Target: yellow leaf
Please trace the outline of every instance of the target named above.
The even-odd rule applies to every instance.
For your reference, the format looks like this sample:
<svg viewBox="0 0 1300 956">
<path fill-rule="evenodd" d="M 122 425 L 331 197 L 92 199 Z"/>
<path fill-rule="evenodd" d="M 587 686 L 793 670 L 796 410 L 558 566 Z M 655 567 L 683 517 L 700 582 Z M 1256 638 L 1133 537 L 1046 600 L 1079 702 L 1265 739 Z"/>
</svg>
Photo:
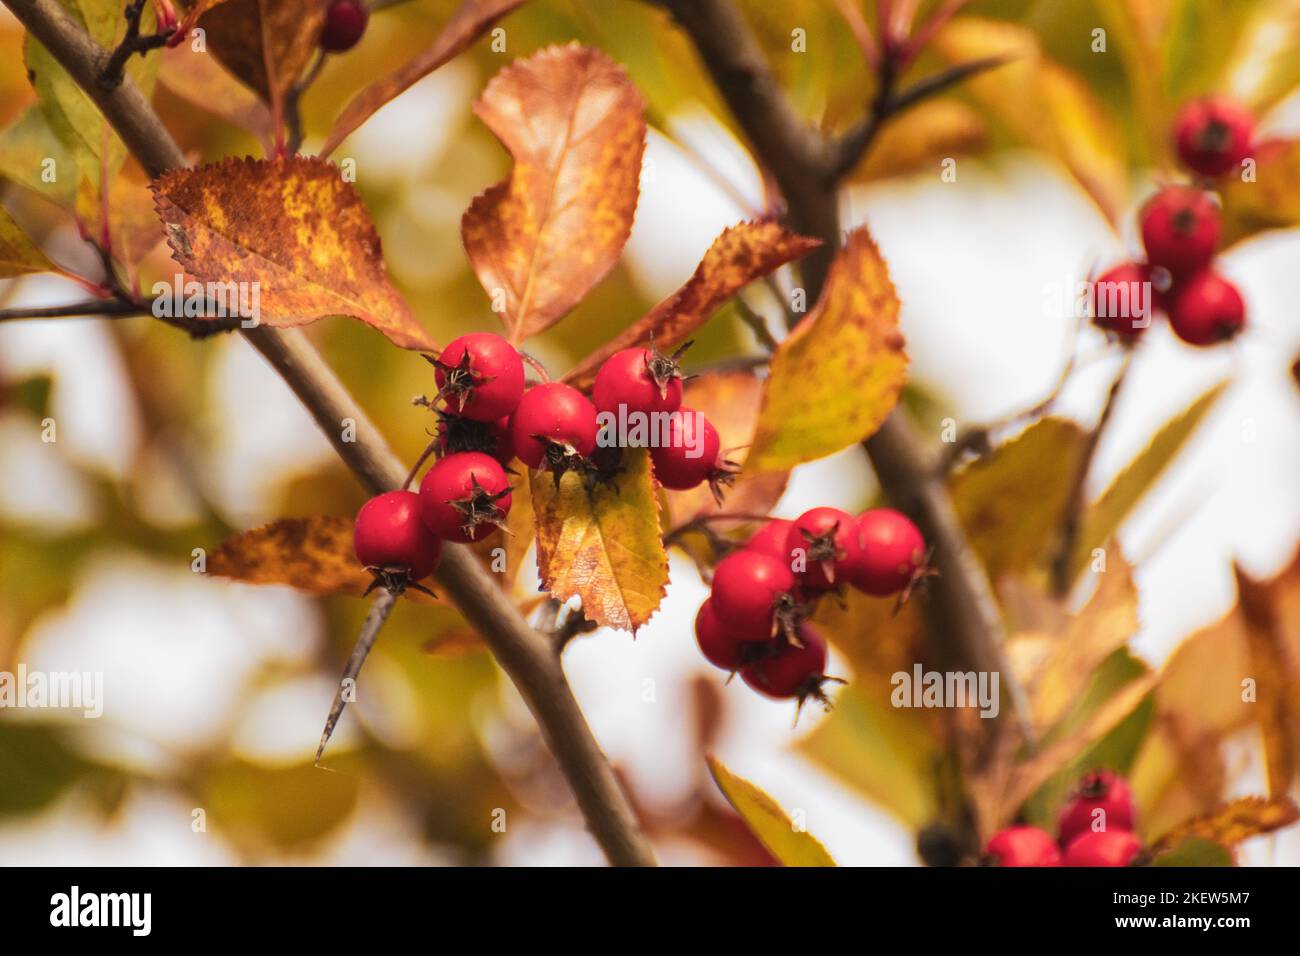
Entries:
<svg viewBox="0 0 1300 956">
<path fill-rule="evenodd" d="M 790 867 L 835 867 L 835 862 L 817 839 L 802 829 L 797 829 L 782 809 L 770 796 L 747 781 L 731 772 L 720 760 L 710 755 L 707 759 L 709 770 L 720 790 L 755 835 L 782 865 Z"/>
<path fill-rule="evenodd" d="M 850 182 L 871 182 L 928 170 L 937 171 L 943 159 L 980 152 L 986 145 L 989 139 L 987 125 L 976 111 L 960 100 L 949 98 L 922 101 L 899 114 L 882 127 L 862 161 L 849 177 Z"/>
<path fill-rule="evenodd" d="M 7 211 L 0 207 L 0 277 L 10 277 L 31 273 L 49 271 L 54 267 L 43 253 L 28 237 Z"/>
<path fill-rule="evenodd" d="M 1300 224 L 1300 138 L 1264 143 L 1255 149 L 1256 168 L 1254 181 L 1246 182 L 1237 174 L 1227 175 L 1219 183 L 1223 208 L 1223 244 L 1226 248 L 1267 230 L 1293 228 Z"/>
<path fill-rule="evenodd" d="M 174 258 L 185 270 L 203 282 L 234 283 L 245 303 L 257 294 L 261 323 L 278 327 L 303 325 L 327 316 L 344 315 L 357 318 L 386 335 L 396 346 L 429 351 L 435 347 L 387 276 L 377 232 L 356 189 L 343 181 L 338 168 L 318 159 L 296 156 L 272 160 L 228 158 L 216 164 L 169 172 L 154 181 L 153 190 Z"/>
<path fill-rule="evenodd" d="M 1246 797 L 1237 799 L 1208 814 L 1188 820 L 1164 834 L 1152 847 L 1152 852 L 1157 853 L 1172 849 L 1190 838 L 1199 838 L 1230 847 L 1252 837 L 1286 827 L 1300 818 L 1300 809 L 1289 797 L 1281 796 L 1276 798 Z"/>
<path fill-rule="evenodd" d="M 652 337 L 657 347 L 667 349 L 682 343 L 731 297 L 751 282 L 804 255 L 821 245 L 819 240 L 789 232 L 773 221 L 760 220 L 741 223 L 726 229 L 712 243 L 689 280 L 635 323 L 586 358 L 565 376 L 565 381 L 578 387 L 590 385 L 599 367 L 608 357 L 625 348 L 648 344 Z M 749 440 L 752 429 L 741 440 Z"/>
<path fill-rule="evenodd" d="M 668 581 L 667 557 L 662 545 L 658 502 L 654 490 L 649 455 L 645 449 L 623 449 L 622 471 L 608 483 L 594 483 L 589 490 L 581 474 L 565 472 L 558 483 L 550 473 L 534 473 L 530 480 L 537 527 L 538 567 L 544 589 L 561 602 L 579 596 L 585 615 L 600 625 L 634 631 L 648 620 L 660 604 Z"/>
<path fill-rule="evenodd" d="M 499 311 L 515 344 L 548 328 L 575 306 L 614 266 L 629 235 L 637 201 L 645 136 L 644 99 L 624 70 L 599 51 L 573 44 L 548 48 L 497 73 L 475 105 L 476 112 L 509 151 L 515 163 L 510 179 L 491 187 L 475 199 L 462 219 L 462 239 L 478 278 Z"/>
<path fill-rule="evenodd" d="M 464 0 L 430 46 L 391 73 L 374 81 L 351 100 L 337 119 L 320 153 L 322 157 L 330 155 L 337 146 L 381 107 L 466 49 L 498 20 L 523 4 L 524 0 Z"/>
<path fill-rule="evenodd" d="M 1288 646 L 1281 610 L 1281 599 L 1287 575 L 1281 575 L 1277 581 L 1255 581 L 1237 566 L 1236 571 L 1240 611 L 1244 622 L 1251 663 L 1250 674 L 1254 679 L 1255 701 L 1263 740 L 1269 796 L 1284 796 L 1291 788 L 1300 758 L 1295 749 L 1300 745 L 1300 677 Z"/>
<path fill-rule="evenodd" d="M 831 266 L 823 293 L 812 313 L 781 343 L 773 356 L 746 471 L 754 473 L 784 469 L 834 453 L 873 434 L 897 402 L 906 377 L 907 360 L 898 323 L 899 304 L 886 265 L 866 229 L 852 231 Z"/>
</svg>

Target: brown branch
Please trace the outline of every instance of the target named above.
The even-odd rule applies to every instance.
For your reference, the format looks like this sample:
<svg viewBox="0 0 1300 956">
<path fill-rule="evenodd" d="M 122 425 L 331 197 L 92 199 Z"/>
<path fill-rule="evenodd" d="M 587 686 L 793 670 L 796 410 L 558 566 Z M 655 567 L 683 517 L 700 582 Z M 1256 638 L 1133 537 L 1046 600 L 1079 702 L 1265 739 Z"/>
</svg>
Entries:
<svg viewBox="0 0 1300 956">
<path fill-rule="evenodd" d="M 366 659 L 388 617 L 396 603 L 398 594 L 385 588 L 380 588 L 372 602 L 353 650 L 346 664 L 328 714 L 315 757 L 315 764 L 319 766 L 321 758 L 348 701 L 346 694 L 348 681 L 355 682 Z"/>
<path fill-rule="evenodd" d="M 126 317 L 146 314 L 136 303 L 123 302 L 115 298 L 108 299 L 93 299 L 81 302 L 55 306 L 21 306 L 0 310 L 0 321 L 17 321 L 35 319 L 86 317 Z"/>
<path fill-rule="evenodd" d="M 163 32 L 146 35 L 140 34 L 140 23 L 145 5 L 145 0 L 134 0 L 125 8 L 126 30 L 123 39 L 111 53 L 99 77 L 100 85 L 109 90 L 116 88 L 124 80 L 126 63 L 135 54 L 146 55 L 149 51 L 163 47 L 175 31 L 174 27 Z"/>
<path fill-rule="evenodd" d="M 531 628 L 467 547 L 445 546 L 436 580 L 482 638 L 527 703 L 572 790 L 589 828 L 611 863 L 618 865 L 654 865 L 654 856 L 611 767 L 591 733 L 551 645 Z M 247 338 L 283 377 L 331 441 L 339 455 L 369 490 L 376 492 L 399 487 L 406 470 L 349 393 L 301 332 L 262 327 L 244 330 Z M 92 99 L 151 176 L 185 165 L 183 154 L 149 104 L 129 78 L 112 91 L 103 89 L 96 81 L 109 54 L 97 45 L 55 0 L 3 0 L 25 26 L 48 49 Z M 345 440 L 343 424 L 350 419 L 355 425 L 355 440 Z"/>
<path fill-rule="evenodd" d="M 792 224 L 800 231 L 823 239 L 824 245 L 803 261 L 803 276 L 810 301 L 817 301 L 831 259 L 841 244 L 834 147 L 795 112 L 778 85 L 750 29 L 731 0 L 653 0 L 669 10 L 690 37 L 719 90 L 747 136 L 761 163 L 772 172 L 786 199 Z M 984 569 L 968 543 L 932 454 L 926 448 L 902 409 L 896 410 L 864 445 L 886 495 L 898 507 L 911 515 L 934 548 L 939 576 L 931 582 L 931 598 L 926 604 L 930 638 L 937 657 L 953 668 L 998 672 L 1014 706 L 1003 710 L 1026 728 L 1024 693 L 1012 673 L 1002 647 L 1004 633 L 1000 613 Z"/>
</svg>

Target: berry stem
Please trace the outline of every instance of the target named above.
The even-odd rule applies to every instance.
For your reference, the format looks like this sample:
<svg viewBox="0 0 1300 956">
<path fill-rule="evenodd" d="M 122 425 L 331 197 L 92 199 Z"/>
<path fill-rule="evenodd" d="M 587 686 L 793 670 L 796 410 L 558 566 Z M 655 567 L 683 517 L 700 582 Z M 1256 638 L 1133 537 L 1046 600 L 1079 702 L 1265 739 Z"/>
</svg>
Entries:
<svg viewBox="0 0 1300 956">
<path fill-rule="evenodd" d="M 427 445 L 408 472 L 400 487 L 403 489 L 409 488 L 416 478 L 421 468 L 437 447 L 440 440 L 436 435 Z"/>
<path fill-rule="evenodd" d="M 345 666 L 329 712 L 325 724 L 315 757 L 315 765 L 319 766 L 322 755 L 346 706 L 345 683 L 351 681 L 354 686 L 361 668 L 397 600 L 397 593 L 386 588 L 380 588 L 375 595 L 351 654 Z"/>
</svg>

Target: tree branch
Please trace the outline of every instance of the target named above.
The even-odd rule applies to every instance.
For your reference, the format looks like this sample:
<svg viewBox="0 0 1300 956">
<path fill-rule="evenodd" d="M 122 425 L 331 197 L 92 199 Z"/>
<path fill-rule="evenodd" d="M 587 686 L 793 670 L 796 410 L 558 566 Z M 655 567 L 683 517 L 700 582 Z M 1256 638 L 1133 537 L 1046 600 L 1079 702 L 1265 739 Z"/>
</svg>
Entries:
<svg viewBox="0 0 1300 956">
<path fill-rule="evenodd" d="M 592 735 L 550 644 L 532 629 L 467 548 L 448 543 L 435 576 L 443 589 L 483 640 L 522 695 L 567 780 L 591 832 L 612 864 L 620 865 L 654 865 L 654 855 L 609 764 Z M 330 440 L 339 455 L 371 492 L 398 488 L 407 471 L 355 401 L 300 330 L 282 331 L 263 326 L 244 331 L 247 338 L 283 377 Z M 149 104 L 129 78 L 112 90 L 105 90 L 97 81 L 108 56 L 54 0 L 3 0 L 22 23 L 50 51 L 95 103 L 151 176 L 185 165 L 184 156 Z M 355 440 L 344 440 L 344 419 L 355 422 Z"/>
<path fill-rule="evenodd" d="M 795 113 L 773 76 L 749 27 L 730 0 L 653 0 L 669 10 L 691 39 L 724 98 L 749 139 L 761 163 L 772 172 L 788 203 L 792 226 L 822 239 L 825 245 L 801 262 L 810 303 L 819 296 L 831 258 L 842 244 L 833 147 Z M 1004 632 L 998 607 L 982 565 L 969 546 L 932 453 L 928 452 L 902 409 L 897 409 L 864 445 L 888 499 L 915 519 L 934 549 L 939 576 L 932 581 L 931 599 L 925 603 L 932 646 L 940 661 L 954 668 L 998 672 L 1014 706 L 1003 710 L 1026 729 L 1024 694 L 1011 670 L 1002 647 Z"/>
</svg>

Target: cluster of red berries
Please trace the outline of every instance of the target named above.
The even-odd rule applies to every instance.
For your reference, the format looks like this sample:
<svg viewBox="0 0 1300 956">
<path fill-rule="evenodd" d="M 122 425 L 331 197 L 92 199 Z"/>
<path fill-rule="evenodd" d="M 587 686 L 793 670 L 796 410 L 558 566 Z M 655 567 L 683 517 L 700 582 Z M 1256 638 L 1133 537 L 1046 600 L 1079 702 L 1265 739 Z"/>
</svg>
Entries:
<svg viewBox="0 0 1300 956">
<path fill-rule="evenodd" d="M 1108 770 L 1098 770 L 1085 775 L 1059 815 L 1057 839 L 1038 827 L 1025 825 L 1011 827 L 1000 832 L 989 841 L 984 858 L 986 864 L 1011 867 L 1120 867 L 1132 865 L 1142 852 L 1141 842 L 1134 832 L 1135 809 L 1131 790 L 1123 777 Z"/>
<path fill-rule="evenodd" d="M 369 12 L 368 6 L 361 0 L 333 0 L 326 10 L 325 21 L 318 43 L 323 51 L 335 53 L 347 51 L 356 45 L 362 37 L 368 24 Z"/>
<path fill-rule="evenodd" d="M 744 546 L 721 559 L 714 572 L 711 595 L 701 604 L 695 623 L 698 644 L 707 661 L 722 669 L 739 673 L 748 685 L 772 699 L 825 699 L 821 689 L 826 679 L 826 643 L 806 621 L 815 600 L 846 585 L 875 596 L 906 593 L 925 572 L 925 542 L 918 528 L 900 512 L 884 508 L 869 510 L 857 517 L 834 507 L 819 507 L 806 512 L 796 520 L 770 519 Z"/>
<path fill-rule="evenodd" d="M 1093 284 L 1092 309 L 1094 322 L 1130 345 L 1137 341 L 1156 309 L 1167 314 L 1173 331 L 1187 344 L 1207 346 L 1232 339 L 1245 325 L 1245 304 L 1237 288 L 1212 266 L 1222 231 L 1220 208 L 1207 192 L 1196 186 L 1172 185 L 1163 188 L 1143 206 L 1138 218 L 1147 261 L 1124 263 L 1105 272 Z M 1254 119 L 1244 107 L 1224 97 L 1212 97 L 1188 103 L 1176 117 L 1174 137 L 1178 153 L 1184 165 L 1201 177 L 1217 177 L 1239 166 L 1250 153 L 1254 132 Z"/>
</svg>

